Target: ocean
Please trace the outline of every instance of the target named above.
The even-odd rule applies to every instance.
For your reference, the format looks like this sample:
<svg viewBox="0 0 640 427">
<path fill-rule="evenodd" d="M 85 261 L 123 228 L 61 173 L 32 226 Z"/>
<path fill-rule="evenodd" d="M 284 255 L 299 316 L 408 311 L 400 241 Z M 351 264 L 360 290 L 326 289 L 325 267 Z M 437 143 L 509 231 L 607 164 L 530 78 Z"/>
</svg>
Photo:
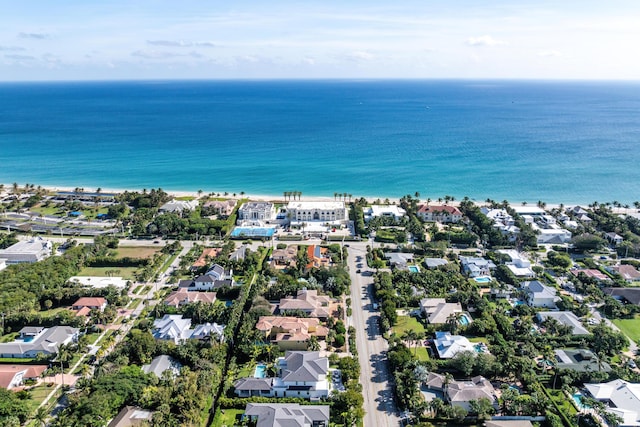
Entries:
<svg viewBox="0 0 640 427">
<path fill-rule="evenodd" d="M 280 195 L 285 191 L 301 191 L 303 196 L 334 197 L 334 192 L 369 197 L 394 198 L 419 192 L 422 199 L 437 199 L 446 195 L 482 201 L 489 198 L 514 202 L 583 203 L 614 201 L 630 204 L 640 198 L 640 83 L 604 82 L 390 80 L 335 80 L 327 81 L 146 81 L 124 82 L 0 83 L 0 182 L 52 186 L 174 190 Z"/>
</svg>

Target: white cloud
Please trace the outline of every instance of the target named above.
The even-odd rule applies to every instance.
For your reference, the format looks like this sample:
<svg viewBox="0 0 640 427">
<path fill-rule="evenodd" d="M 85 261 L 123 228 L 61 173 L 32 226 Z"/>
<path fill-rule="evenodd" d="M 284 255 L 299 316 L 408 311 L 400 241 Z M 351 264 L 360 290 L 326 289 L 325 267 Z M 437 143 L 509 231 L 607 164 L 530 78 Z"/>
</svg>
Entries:
<svg viewBox="0 0 640 427">
<path fill-rule="evenodd" d="M 345 59 L 350 61 L 359 62 L 367 62 L 373 60 L 376 56 L 366 51 L 354 51 L 349 53 L 342 56 L 342 59 Z"/>
<path fill-rule="evenodd" d="M 20 32 L 18 35 L 19 38 L 40 40 L 49 38 L 49 34 L 43 33 L 34 33 Z"/>
<path fill-rule="evenodd" d="M 26 49 L 21 47 L 15 46 L 0 46 L 0 51 L 11 52 L 25 51 Z"/>
<path fill-rule="evenodd" d="M 8 54 L 10 55 L 4 55 L 4 57 L 8 59 L 19 60 L 35 60 L 36 58 L 32 56 L 28 55 Z"/>
<path fill-rule="evenodd" d="M 216 47 L 215 43 L 208 41 L 194 42 L 179 40 L 181 41 L 169 40 L 147 40 L 147 44 L 155 46 L 170 47 Z"/>
<path fill-rule="evenodd" d="M 478 47 L 489 46 L 495 46 L 504 45 L 507 43 L 495 39 L 489 35 L 485 35 L 478 37 L 471 37 L 466 40 L 466 44 L 470 46 Z"/>
<path fill-rule="evenodd" d="M 559 52 L 560 51 L 555 50 L 544 50 L 538 52 L 538 56 L 543 57 L 559 57 L 563 55 Z"/>
</svg>

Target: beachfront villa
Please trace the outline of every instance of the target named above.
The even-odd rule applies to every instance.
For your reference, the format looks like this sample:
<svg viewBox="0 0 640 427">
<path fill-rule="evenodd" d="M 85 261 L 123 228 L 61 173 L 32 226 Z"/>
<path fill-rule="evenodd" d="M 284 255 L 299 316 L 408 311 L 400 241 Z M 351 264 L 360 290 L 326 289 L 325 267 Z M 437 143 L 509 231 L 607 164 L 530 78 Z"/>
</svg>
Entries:
<svg viewBox="0 0 640 427">
<path fill-rule="evenodd" d="M 430 324 L 443 324 L 448 322 L 451 316 L 462 312 L 462 305 L 458 302 L 448 304 L 444 298 L 425 298 L 420 301 L 421 312 Z"/>
<path fill-rule="evenodd" d="M 398 221 L 401 218 L 406 215 L 406 211 L 402 208 L 396 205 L 372 205 L 363 209 L 364 219 L 365 222 L 368 222 L 372 219 L 378 217 L 391 217 Z"/>
<path fill-rule="evenodd" d="M 259 202 L 250 201 L 252 202 L 247 202 L 240 206 L 238 210 L 238 216 L 237 225 L 256 225 L 261 226 L 270 222 L 275 219 L 276 213 L 274 204 L 270 202 L 258 201 Z"/>
<path fill-rule="evenodd" d="M 286 210 L 286 214 L 293 225 L 312 222 L 321 223 L 326 223 L 334 225 L 341 225 L 348 221 L 348 213 L 344 202 L 330 201 L 293 201 L 288 203 Z"/>
<path fill-rule="evenodd" d="M 197 200 L 192 200 L 188 201 L 184 200 L 175 200 L 175 199 L 168 202 L 161 206 L 158 210 L 161 213 L 176 213 L 180 214 L 184 211 L 193 211 L 197 208 L 199 204 Z"/>
<path fill-rule="evenodd" d="M 560 297 L 557 296 L 557 290 L 538 281 L 531 281 L 522 283 L 521 287 L 527 295 L 527 302 L 529 306 L 537 308 L 549 308 L 551 309 L 556 308 L 556 302 L 560 301 Z"/>
<path fill-rule="evenodd" d="M 468 411 L 472 409 L 472 401 L 482 399 L 487 399 L 496 409 L 498 406 L 498 401 L 495 390 L 490 381 L 480 375 L 466 380 L 451 380 L 447 383 L 444 375 L 430 372 L 425 384 L 427 389 L 437 391 L 443 393 L 446 401 L 452 405 L 461 407 Z"/>
<path fill-rule="evenodd" d="M 561 325 L 571 326 L 573 335 L 589 335 L 590 333 L 583 325 L 579 318 L 573 313 L 569 311 L 549 311 L 547 312 L 538 312 L 537 317 L 538 321 L 542 323 L 548 318 L 552 318 L 559 322 Z"/>
<path fill-rule="evenodd" d="M 462 212 L 455 206 L 444 205 L 440 206 L 436 205 L 421 205 L 418 210 L 417 214 L 423 221 L 445 223 L 458 223 L 462 218 Z"/>
<path fill-rule="evenodd" d="M 448 332 L 438 331 L 435 335 L 434 345 L 440 359 L 451 359 L 461 352 L 470 352 L 475 355 L 477 353 L 475 344 L 469 341 L 466 337 L 459 335 L 452 335 Z"/>
<path fill-rule="evenodd" d="M 490 276 L 492 270 L 496 268 L 496 266 L 493 261 L 489 260 L 479 257 L 474 257 L 460 256 L 459 258 L 462 266 L 463 272 L 467 274 L 468 276 L 473 278 L 480 277 Z"/>
</svg>

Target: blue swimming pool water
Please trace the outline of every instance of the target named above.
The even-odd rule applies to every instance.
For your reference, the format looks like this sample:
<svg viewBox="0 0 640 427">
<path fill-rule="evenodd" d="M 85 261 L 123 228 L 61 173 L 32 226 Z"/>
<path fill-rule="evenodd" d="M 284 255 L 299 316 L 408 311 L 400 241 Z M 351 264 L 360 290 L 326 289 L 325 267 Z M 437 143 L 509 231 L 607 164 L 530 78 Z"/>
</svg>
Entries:
<svg viewBox="0 0 640 427">
<path fill-rule="evenodd" d="M 589 406 L 582 403 L 582 397 L 583 395 L 579 392 L 572 394 L 572 398 L 576 404 L 579 409 L 587 409 L 591 408 Z"/>
<path fill-rule="evenodd" d="M 275 231 L 275 228 L 265 227 L 235 227 L 231 233 L 231 237 L 244 237 L 242 236 L 251 237 L 272 237 Z"/>
<path fill-rule="evenodd" d="M 408 270 L 413 273 L 417 273 L 421 271 L 420 270 L 419 267 L 414 265 L 410 265 L 409 267 L 408 265 Z"/>
<path fill-rule="evenodd" d="M 468 319 L 467 315 L 462 315 L 459 320 L 459 323 L 464 326 L 468 325 L 470 322 L 469 317 Z"/>
<path fill-rule="evenodd" d="M 487 283 L 491 282 L 491 279 L 488 277 L 477 277 L 473 279 L 478 283 Z"/>
<path fill-rule="evenodd" d="M 266 369 L 267 369 L 266 365 L 262 364 L 258 364 L 255 369 L 254 374 L 254 378 L 265 378 L 266 376 Z"/>
</svg>

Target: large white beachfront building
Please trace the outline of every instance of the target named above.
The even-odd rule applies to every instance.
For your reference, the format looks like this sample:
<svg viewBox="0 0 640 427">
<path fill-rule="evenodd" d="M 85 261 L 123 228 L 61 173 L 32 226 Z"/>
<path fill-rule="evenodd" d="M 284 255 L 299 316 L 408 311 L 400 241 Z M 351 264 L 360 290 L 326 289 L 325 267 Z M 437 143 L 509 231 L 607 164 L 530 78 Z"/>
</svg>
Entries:
<svg viewBox="0 0 640 427">
<path fill-rule="evenodd" d="M 274 204 L 270 202 L 256 201 L 258 202 L 245 202 L 238 210 L 238 218 L 237 223 L 240 225 L 248 225 L 252 224 L 257 225 L 269 224 L 276 217 L 276 212 Z"/>
<path fill-rule="evenodd" d="M 293 201 L 286 206 L 287 216 L 292 223 L 313 222 L 325 224 L 326 223 L 338 225 L 345 223 L 348 219 L 348 213 L 346 208 L 344 202 L 330 201 Z"/>
</svg>

